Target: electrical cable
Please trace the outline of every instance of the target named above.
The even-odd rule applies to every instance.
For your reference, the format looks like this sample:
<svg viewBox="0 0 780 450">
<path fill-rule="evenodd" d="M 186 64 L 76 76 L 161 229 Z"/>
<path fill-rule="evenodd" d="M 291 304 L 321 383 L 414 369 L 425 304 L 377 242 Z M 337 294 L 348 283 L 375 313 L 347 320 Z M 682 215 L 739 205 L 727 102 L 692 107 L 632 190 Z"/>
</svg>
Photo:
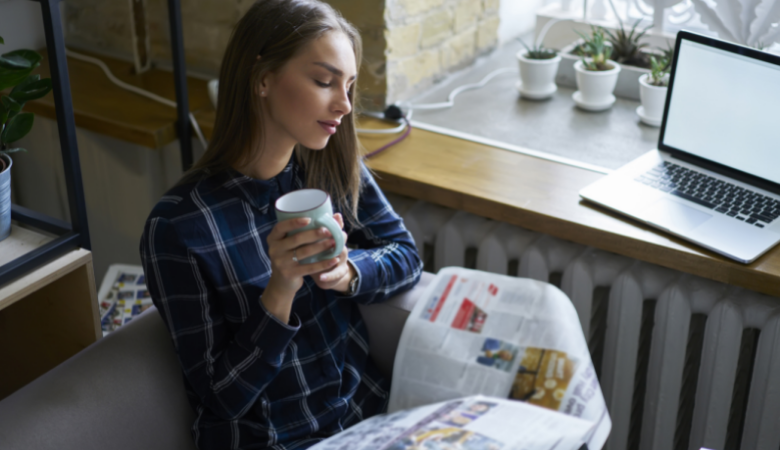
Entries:
<svg viewBox="0 0 780 450">
<path fill-rule="evenodd" d="M 360 114 L 375 118 L 394 122 L 399 124 L 397 127 L 385 129 L 357 129 L 356 131 L 361 134 L 395 134 L 403 132 L 412 117 L 413 111 L 411 111 L 405 116 L 401 110 L 396 105 L 392 105 L 383 112 L 379 112 L 361 111 Z M 402 120 L 405 118 L 406 121 Z"/>
<path fill-rule="evenodd" d="M 404 140 L 410 134 L 412 127 L 410 121 L 405 117 L 401 118 L 405 123 L 406 130 L 404 134 L 387 144 L 363 156 L 363 159 L 368 159 L 380 153 L 398 143 Z"/>
<path fill-rule="evenodd" d="M 463 85 L 455 89 L 450 93 L 446 102 L 423 104 L 414 104 L 403 102 L 398 105 L 402 108 L 406 108 L 410 110 L 430 110 L 450 108 L 454 105 L 454 100 L 456 96 L 465 91 L 477 89 L 484 87 L 488 82 L 497 76 L 506 73 L 516 73 L 519 71 L 515 68 L 501 68 L 493 71 L 483 78 L 480 82 Z"/>
<path fill-rule="evenodd" d="M 359 134 L 394 134 L 404 131 L 403 135 L 378 149 L 364 156 L 364 159 L 368 159 L 405 139 L 411 133 L 411 119 L 415 109 L 428 110 L 443 109 L 453 107 L 455 98 L 461 93 L 470 90 L 478 89 L 483 87 L 491 80 L 497 76 L 506 73 L 516 73 L 518 69 L 510 68 L 501 68 L 493 71 L 483 78 L 480 82 L 463 85 L 455 89 L 449 94 L 447 102 L 424 104 L 401 103 L 392 105 L 383 112 L 377 112 L 363 111 L 361 114 L 384 120 L 391 120 L 400 124 L 396 127 L 387 129 L 356 129 Z M 409 111 L 405 115 L 401 108 L 405 108 Z"/>
<path fill-rule="evenodd" d="M 122 88 L 171 107 L 176 108 L 177 106 L 176 102 L 124 82 L 116 78 L 104 62 L 99 59 L 95 58 L 75 52 L 66 48 L 66 55 L 70 57 L 97 65 L 101 68 L 111 82 Z M 189 112 L 189 119 L 201 145 L 206 149 L 208 145 L 196 120 L 193 114 Z"/>
</svg>

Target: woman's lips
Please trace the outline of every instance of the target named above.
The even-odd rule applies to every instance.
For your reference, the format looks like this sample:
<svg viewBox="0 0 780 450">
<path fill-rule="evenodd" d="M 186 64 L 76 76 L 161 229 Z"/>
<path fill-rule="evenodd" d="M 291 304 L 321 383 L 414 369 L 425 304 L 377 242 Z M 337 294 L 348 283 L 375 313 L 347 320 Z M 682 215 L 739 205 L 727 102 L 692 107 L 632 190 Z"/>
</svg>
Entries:
<svg viewBox="0 0 780 450">
<path fill-rule="evenodd" d="M 336 126 L 328 123 L 318 121 L 318 124 L 327 132 L 331 135 L 335 134 L 336 132 Z"/>
</svg>

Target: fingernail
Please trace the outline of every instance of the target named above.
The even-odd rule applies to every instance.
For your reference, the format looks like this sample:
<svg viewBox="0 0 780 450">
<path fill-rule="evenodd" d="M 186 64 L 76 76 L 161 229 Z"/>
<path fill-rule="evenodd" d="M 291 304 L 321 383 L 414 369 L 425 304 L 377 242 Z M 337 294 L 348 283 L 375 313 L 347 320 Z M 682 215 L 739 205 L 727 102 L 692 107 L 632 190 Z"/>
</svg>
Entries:
<svg viewBox="0 0 780 450">
<path fill-rule="evenodd" d="M 329 232 L 327 228 L 320 228 L 319 230 L 319 234 L 325 236 L 329 234 Z"/>
<path fill-rule="evenodd" d="M 300 218 L 298 219 L 298 223 L 302 225 L 306 225 L 310 223 L 311 219 L 312 218 L 305 217 L 304 218 Z"/>
<path fill-rule="evenodd" d="M 330 266 L 337 265 L 339 262 L 339 258 L 337 257 L 335 259 L 334 257 L 334 261 L 333 259 L 330 265 L 332 265 Z"/>
<path fill-rule="evenodd" d="M 321 281 L 325 281 L 327 280 L 327 276 L 325 275 L 320 275 L 320 279 Z"/>
</svg>

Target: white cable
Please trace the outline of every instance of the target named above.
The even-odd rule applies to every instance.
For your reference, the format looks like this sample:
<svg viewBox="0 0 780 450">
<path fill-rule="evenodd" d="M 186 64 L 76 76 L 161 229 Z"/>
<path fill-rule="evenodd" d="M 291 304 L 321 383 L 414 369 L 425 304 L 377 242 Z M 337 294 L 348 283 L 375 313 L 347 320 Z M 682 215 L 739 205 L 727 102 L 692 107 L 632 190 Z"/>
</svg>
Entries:
<svg viewBox="0 0 780 450">
<path fill-rule="evenodd" d="M 470 90 L 478 89 L 483 87 L 493 78 L 501 74 L 510 72 L 517 73 L 517 68 L 503 68 L 501 69 L 497 69 L 486 76 L 478 83 L 469 84 L 461 86 L 455 89 L 449 94 L 447 102 L 424 104 L 411 104 L 404 102 L 398 105 L 404 107 L 405 107 L 411 110 L 431 110 L 448 108 L 453 106 L 455 97 L 461 93 Z"/>
<path fill-rule="evenodd" d="M 538 36 L 534 39 L 534 43 L 537 47 L 542 44 L 546 35 L 551 27 L 556 24 L 563 21 L 571 21 L 571 19 L 551 19 L 543 26 Z"/>
<path fill-rule="evenodd" d="M 76 59 L 98 65 L 103 71 L 109 79 L 113 83 L 124 89 L 135 93 L 171 107 L 176 108 L 177 106 L 176 102 L 124 82 L 116 78 L 104 62 L 96 58 L 74 52 L 66 48 L 66 55 Z M 189 119 L 198 138 L 204 149 L 206 149 L 208 145 L 196 120 L 192 113 L 188 112 Z"/>
<path fill-rule="evenodd" d="M 407 122 L 400 120 L 392 122 L 399 123 L 399 126 L 393 128 L 385 129 L 362 129 L 358 128 L 356 131 L 361 134 L 395 134 L 403 132 L 407 126 Z M 365 115 L 383 120 L 389 120 L 391 119 L 386 119 L 383 113 L 377 112 L 364 111 L 359 114 Z M 411 120 L 413 111 L 409 111 L 408 115 L 406 115 L 407 121 Z"/>
<path fill-rule="evenodd" d="M 412 104 L 404 102 L 399 103 L 398 106 L 406 108 L 409 112 L 406 116 L 407 121 L 411 121 L 414 110 L 431 110 L 448 108 L 453 106 L 455 97 L 461 93 L 470 90 L 478 89 L 483 87 L 491 80 L 495 77 L 504 73 L 517 73 L 517 69 L 513 68 L 501 68 L 493 71 L 483 78 L 479 83 L 475 83 L 463 85 L 455 89 L 449 94 L 447 102 L 424 104 Z M 393 134 L 403 132 L 407 126 L 407 122 L 403 122 L 397 127 L 389 129 L 382 129 L 378 130 L 372 129 L 358 129 L 357 132 L 363 134 Z M 381 119 L 385 119 L 384 114 L 376 112 L 362 112 L 361 114 Z"/>
</svg>

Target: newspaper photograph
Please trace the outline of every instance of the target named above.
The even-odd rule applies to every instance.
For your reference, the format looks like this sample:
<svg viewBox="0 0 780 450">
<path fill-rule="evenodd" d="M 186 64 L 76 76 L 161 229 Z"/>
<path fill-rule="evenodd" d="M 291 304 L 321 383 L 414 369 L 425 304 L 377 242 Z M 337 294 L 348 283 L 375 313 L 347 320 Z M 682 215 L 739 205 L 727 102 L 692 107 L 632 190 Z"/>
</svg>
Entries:
<svg viewBox="0 0 780 450">
<path fill-rule="evenodd" d="M 362 422 L 335 436 L 314 446 L 312 450 L 507 450 L 528 450 L 579 449 L 594 426 L 592 422 L 561 414 L 526 403 L 483 396 L 472 396 L 456 400 L 429 405 L 375 417 Z"/>
</svg>

